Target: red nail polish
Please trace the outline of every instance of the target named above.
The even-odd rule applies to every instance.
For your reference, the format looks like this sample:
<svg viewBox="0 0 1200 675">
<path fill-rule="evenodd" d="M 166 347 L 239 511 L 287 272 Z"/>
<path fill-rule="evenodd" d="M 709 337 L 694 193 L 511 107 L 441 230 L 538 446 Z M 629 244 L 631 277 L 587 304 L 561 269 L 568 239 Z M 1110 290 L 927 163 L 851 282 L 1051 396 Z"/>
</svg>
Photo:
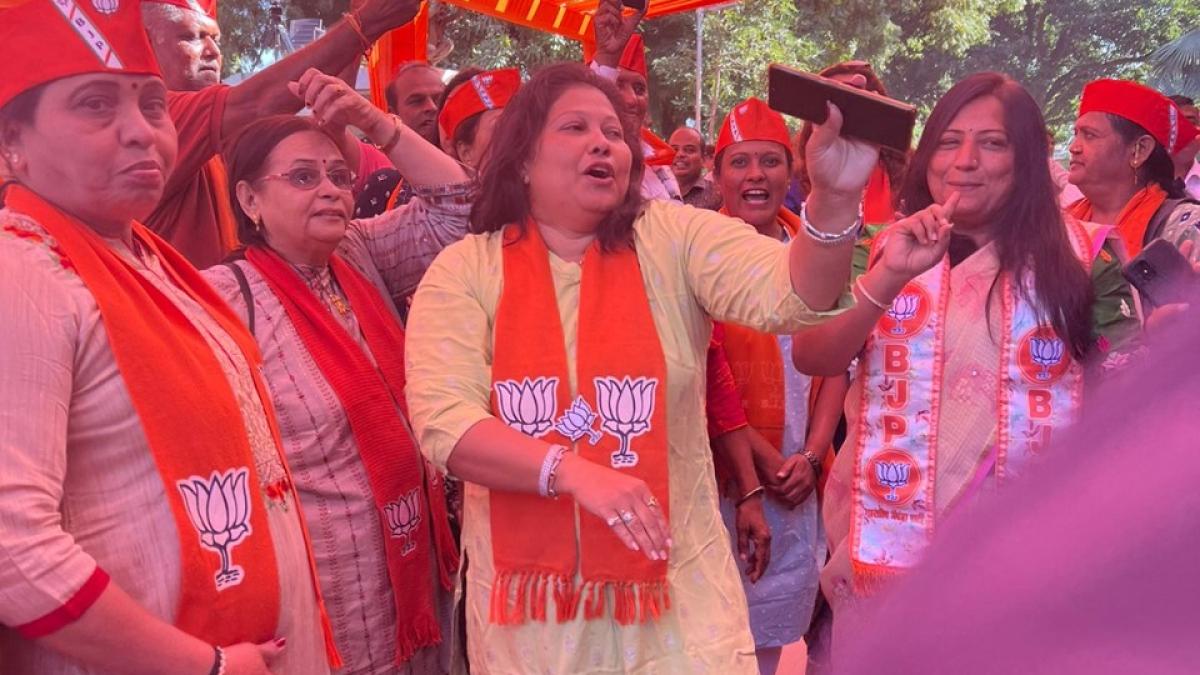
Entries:
<svg viewBox="0 0 1200 675">
<path fill-rule="evenodd" d="M 285 648 L 287 641 L 287 637 L 282 637 L 284 638 L 279 638 L 275 640 L 275 645 L 280 648 Z"/>
</svg>

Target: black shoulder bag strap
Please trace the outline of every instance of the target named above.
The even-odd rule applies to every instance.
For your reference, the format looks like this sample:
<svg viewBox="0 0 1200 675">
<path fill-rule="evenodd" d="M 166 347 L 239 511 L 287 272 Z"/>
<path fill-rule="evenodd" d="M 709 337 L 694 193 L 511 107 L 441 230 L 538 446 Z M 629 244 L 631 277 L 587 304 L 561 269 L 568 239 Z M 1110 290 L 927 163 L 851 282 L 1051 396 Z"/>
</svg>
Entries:
<svg viewBox="0 0 1200 675">
<path fill-rule="evenodd" d="M 247 277 L 241 267 L 234 262 L 222 263 L 232 271 L 236 279 L 242 294 L 247 310 L 247 322 L 249 331 L 254 338 L 255 336 L 255 307 L 254 300 Z"/>
</svg>

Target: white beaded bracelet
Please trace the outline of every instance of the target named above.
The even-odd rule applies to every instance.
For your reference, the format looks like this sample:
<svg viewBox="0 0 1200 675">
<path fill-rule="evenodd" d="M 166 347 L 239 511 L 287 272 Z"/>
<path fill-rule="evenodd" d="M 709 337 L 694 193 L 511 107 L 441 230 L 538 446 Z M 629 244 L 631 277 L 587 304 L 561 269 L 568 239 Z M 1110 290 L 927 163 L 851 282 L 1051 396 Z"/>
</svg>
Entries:
<svg viewBox="0 0 1200 675">
<path fill-rule="evenodd" d="M 557 494 L 554 489 L 557 468 L 561 463 L 568 448 L 561 445 L 552 445 L 547 452 L 542 465 L 539 478 L 538 491 L 540 496 L 545 497 L 556 498 Z"/>
<path fill-rule="evenodd" d="M 856 219 L 848 228 L 838 233 L 829 233 L 817 229 L 812 225 L 807 213 L 808 203 L 807 201 L 801 205 L 800 216 L 803 230 L 808 237 L 825 246 L 833 246 L 857 240 L 863 224 L 863 209 L 860 201 Z"/>
</svg>

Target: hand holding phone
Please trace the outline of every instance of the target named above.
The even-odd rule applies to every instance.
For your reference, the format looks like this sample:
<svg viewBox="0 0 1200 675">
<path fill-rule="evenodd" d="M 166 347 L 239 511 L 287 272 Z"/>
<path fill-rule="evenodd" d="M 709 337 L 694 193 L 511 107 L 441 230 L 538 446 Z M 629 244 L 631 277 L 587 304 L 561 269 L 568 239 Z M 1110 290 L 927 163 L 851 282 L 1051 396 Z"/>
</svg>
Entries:
<svg viewBox="0 0 1200 675">
<path fill-rule="evenodd" d="M 828 104 L 832 103 L 840 110 L 843 117 L 841 131 L 843 135 L 906 152 L 910 149 L 916 118 L 916 108 L 908 104 L 822 77 L 773 63 L 768 70 L 769 87 L 768 98 L 769 106 L 774 110 L 819 124 L 825 123 L 828 113 Z"/>
<path fill-rule="evenodd" d="M 1182 253 L 1166 240 L 1156 239 L 1144 248 L 1142 252 L 1124 268 L 1123 275 L 1138 291 L 1146 302 L 1154 307 L 1185 302 L 1195 293 L 1200 279 Z"/>
</svg>

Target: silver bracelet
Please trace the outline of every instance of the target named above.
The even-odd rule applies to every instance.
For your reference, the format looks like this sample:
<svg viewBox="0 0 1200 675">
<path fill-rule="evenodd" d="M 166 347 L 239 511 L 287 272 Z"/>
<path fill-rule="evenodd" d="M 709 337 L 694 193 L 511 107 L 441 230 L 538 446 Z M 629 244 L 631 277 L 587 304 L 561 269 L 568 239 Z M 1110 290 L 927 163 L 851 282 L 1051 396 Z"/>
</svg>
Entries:
<svg viewBox="0 0 1200 675">
<path fill-rule="evenodd" d="M 552 445 L 547 452 L 542 465 L 538 485 L 538 491 L 540 496 L 554 498 L 558 496 L 554 489 L 554 484 L 556 477 L 556 471 L 567 449 L 561 445 Z"/>
<path fill-rule="evenodd" d="M 856 219 L 848 228 L 838 233 L 829 233 L 816 229 L 812 224 L 807 214 L 808 202 L 806 201 L 801 205 L 800 214 L 803 230 L 808 237 L 825 246 L 833 246 L 857 240 L 863 224 L 863 209 L 860 201 Z"/>
</svg>

